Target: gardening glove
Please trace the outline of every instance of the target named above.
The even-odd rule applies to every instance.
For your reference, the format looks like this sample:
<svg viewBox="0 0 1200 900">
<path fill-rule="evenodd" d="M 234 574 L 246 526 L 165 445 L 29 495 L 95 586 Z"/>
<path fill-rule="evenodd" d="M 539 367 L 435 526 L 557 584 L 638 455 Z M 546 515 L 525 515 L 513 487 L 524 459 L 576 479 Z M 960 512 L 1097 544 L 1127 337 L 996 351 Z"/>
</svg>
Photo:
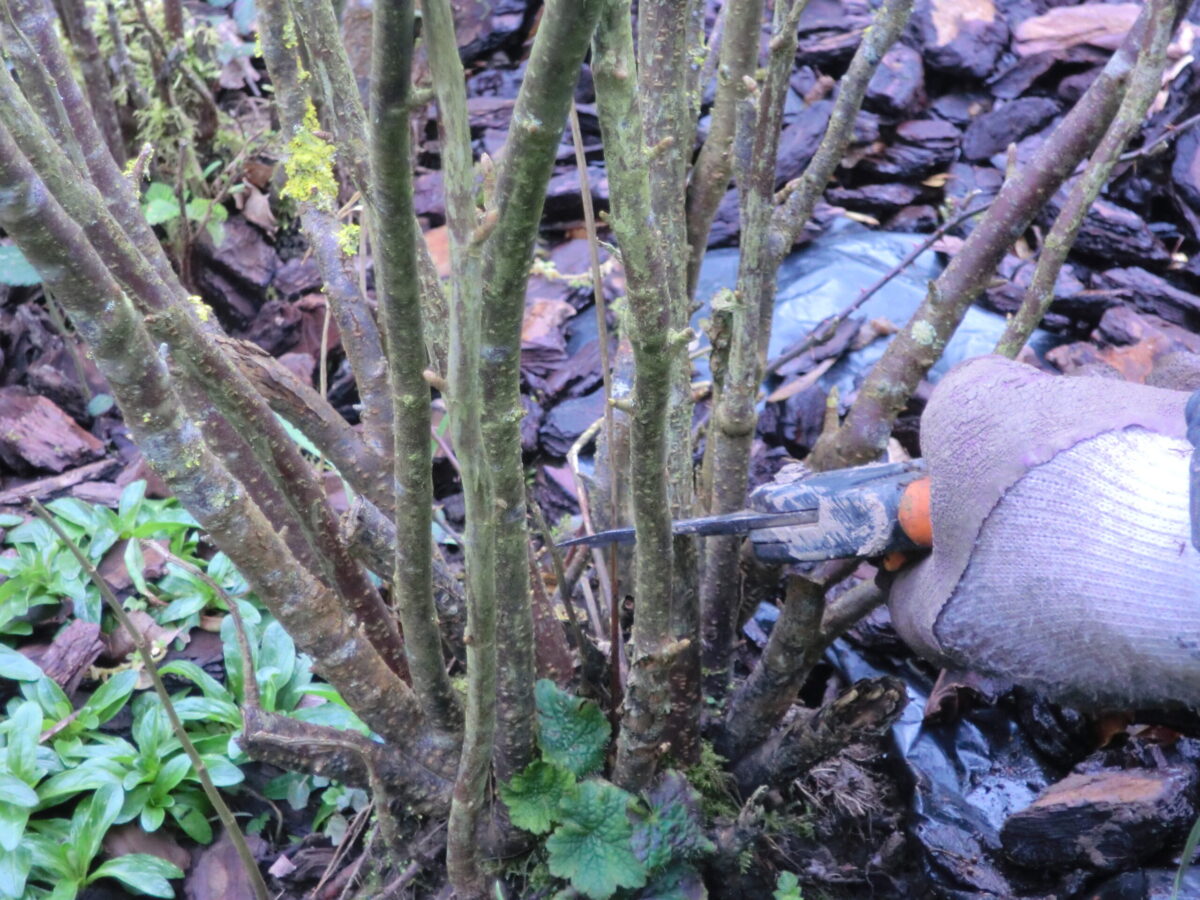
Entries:
<svg viewBox="0 0 1200 900">
<path fill-rule="evenodd" d="M 1097 708 L 1200 706 L 1200 551 L 1193 545 L 1189 506 L 1189 469 L 1193 450 L 1184 420 L 1188 393 L 1106 379 L 1050 376 L 1000 357 L 983 357 L 959 365 L 937 386 L 922 417 L 921 443 L 931 480 L 932 554 L 897 577 L 888 601 L 896 630 L 913 649 L 941 664 L 1002 676 L 1070 705 Z"/>
</svg>

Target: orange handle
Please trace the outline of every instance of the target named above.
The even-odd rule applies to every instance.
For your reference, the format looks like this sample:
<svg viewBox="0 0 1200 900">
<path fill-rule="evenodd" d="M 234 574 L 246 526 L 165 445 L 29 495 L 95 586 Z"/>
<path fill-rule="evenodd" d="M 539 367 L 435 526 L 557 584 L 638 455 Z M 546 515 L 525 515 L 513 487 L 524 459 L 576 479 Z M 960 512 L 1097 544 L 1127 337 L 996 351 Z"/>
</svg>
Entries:
<svg viewBox="0 0 1200 900">
<path fill-rule="evenodd" d="M 930 509 L 930 479 L 926 477 L 912 482 L 905 487 L 899 502 L 898 515 L 899 524 L 906 535 L 919 546 L 931 547 L 933 543 L 933 533 Z"/>
</svg>

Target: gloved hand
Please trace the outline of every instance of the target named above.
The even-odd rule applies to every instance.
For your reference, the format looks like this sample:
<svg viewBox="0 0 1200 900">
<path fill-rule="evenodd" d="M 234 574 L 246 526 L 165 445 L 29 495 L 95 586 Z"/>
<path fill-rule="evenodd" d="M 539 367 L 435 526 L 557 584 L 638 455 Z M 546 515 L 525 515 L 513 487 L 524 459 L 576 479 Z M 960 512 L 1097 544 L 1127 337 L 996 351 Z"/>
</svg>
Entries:
<svg viewBox="0 0 1200 900">
<path fill-rule="evenodd" d="M 1186 440 L 1185 393 L 1106 379 L 1054 377 L 999 357 L 986 357 L 962 363 L 938 385 L 922 417 L 921 444 L 931 478 L 932 554 L 897 577 L 888 601 L 897 632 L 917 651 L 941 663 L 1006 677 L 1068 704 L 1089 707 L 1141 707 L 1200 706 L 1200 551 L 1192 544 L 1188 484 L 1192 445 Z"/>
</svg>

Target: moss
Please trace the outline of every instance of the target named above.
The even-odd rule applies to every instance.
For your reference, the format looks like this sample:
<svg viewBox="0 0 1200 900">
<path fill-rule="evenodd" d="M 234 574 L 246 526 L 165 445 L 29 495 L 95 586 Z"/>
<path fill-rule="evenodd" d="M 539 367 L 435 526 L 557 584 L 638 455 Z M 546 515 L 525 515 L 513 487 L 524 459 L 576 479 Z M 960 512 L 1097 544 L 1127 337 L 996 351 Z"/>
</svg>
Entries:
<svg viewBox="0 0 1200 900">
<path fill-rule="evenodd" d="M 337 193 L 337 183 L 333 173 L 334 145 L 318 135 L 319 127 L 316 111 L 312 103 L 308 99 L 303 123 L 288 145 L 288 156 L 284 163 L 288 180 L 281 193 L 302 203 L 309 202 L 326 211 L 332 211 Z"/>
<path fill-rule="evenodd" d="M 685 771 L 688 782 L 701 794 L 701 800 L 705 813 L 709 817 L 722 817 L 731 819 L 737 816 L 739 808 L 735 798 L 735 788 L 732 776 L 726 770 L 726 759 L 716 752 L 711 742 L 702 740 L 700 750 L 700 761 Z"/>
</svg>

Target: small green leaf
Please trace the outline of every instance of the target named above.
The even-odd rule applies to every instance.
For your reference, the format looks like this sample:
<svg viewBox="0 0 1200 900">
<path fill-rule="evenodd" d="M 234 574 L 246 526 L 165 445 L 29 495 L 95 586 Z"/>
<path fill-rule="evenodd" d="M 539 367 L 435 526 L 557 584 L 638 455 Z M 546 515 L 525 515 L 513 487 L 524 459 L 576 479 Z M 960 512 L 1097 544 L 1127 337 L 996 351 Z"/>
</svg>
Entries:
<svg viewBox="0 0 1200 900">
<path fill-rule="evenodd" d="M 21 689 L 24 696 L 37 702 L 43 711 L 44 717 L 55 721 L 67 718 L 72 713 L 72 706 L 62 689 L 50 678 L 43 674 L 37 680 L 23 684 Z"/>
<path fill-rule="evenodd" d="M 201 690 L 205 697 L 232 702 L 233 698 L 224 686 L 195 663 L 188 660 L 174 660 L 159 667 L 160 675 L 172 674 L 189 680 Z"/>
<path fill-rule="evenodd" d="M 0 244 L 0 284 L 12 286 L 32 286 L 40 283 L 42 279 L 17 246 L 10 244 Z"/>
<path fill-rule="evenodd" d="M 153 182 L 147 189 L 143 197 L 142 208 L 148 224 L 157 225 L 172 221 L 180 216 L 180 208 L 178 200 L 173 190 L 169 185 L 159 182 Z"/>
<path fill-rule="evenodd" d="M 25 701 L 19 705 L 6 724 L 7 740 L 5 760 L 10 773 L 31 786 L 37 782 L 37 749 L 42 723 L 42 713 L 40 707 L 34 701 Z"/>
<path fill-rule="evenodd" d="M 186 754 L 180 753 L 170 758 L 161 768 L 152 786 L 150 802 L 166 806 L 164 802 L 171 792 L 189 773 L 192 769 L 191 761 Z"/>
<path fill-rule="evenodd" d="M 31 808 L 37 805 L 38 801 L 37 793 L 21 779 L 10 774 L 0 773 L 0 803 L 5 803 L 22 808 Z"/>
<path fill-rule="evenodd" d="M 12 898 L 24 897 L 26 880 L 31 867 L 31 854 L 29 849 L 23 846 L 19 846 L 12 850 L 0 850 L 0 896 Z"/>
<path fill-rule="evenodd" d="M 20 653 L 0 642 L 0 678 L 8 680 L 21 681 L 36 681 L 43 677 L 43 673 L 39 666 Z"/>
<path fill-rule="evenodd" d="M 90 799 L 76 810 L 70 825 L 70 845 L 78 854 L 80 864 L 79 877 L 85 877 L 91 862 L 99 851 L 104 836 L 119 814 L 124 800 L 124 793 L 120 787 L 112 784 L 104 784 L 96 790 Z"/>
<path fill-rule="evenodd" d="M 185 833 L 193 840 L 200 844 L 205 845 L 211 843 L 213 836 L 212 828 L 206 816 L 194 806 L 178 803 L 169 809 L 171 816 Z"/>
<path fill-rule="evenodd" d="M 88 884 L 104 877 L 114 878 L 132 889 L 154 897 L 175 898 L 175 891 L 168 879 L 183 877 L 184 872 L 174 864 L 155 856 L 139 853 L 132 853 L 104 862 L 88 879 Z"/>
<path fill-rule="evenodd" d="M 130 529 L 136 524 L 137 517 L 145 500 L 147 485 L 146 479 L 139 479 L 132 482 L 124 488 L 119 500 L 118 515 L 123 531 Z"/>
<path fill-rule="evenodd" d="M 130 668 L 111 677 L 94 692 L 82 709 L 95 713 L 98 725 L 107 722 L 121 710 L 131 695 L 138 679 L 138 673 Z"/>
<path fill-rule="evenodd" d="M 95 510 L 91 505 L 73 497 L 62 497 L 49 502 L 45 506 L 58 517 L 89 532 L 95 531 L 102 523 L 99 519 Z"/>
<path fill-rule="evenodd" d="M 226 787 L 241 783 L 244 779 L 244 775 L 241 769 L 227 759 L 217 756 L 207 756 L 202 757 L 213 784 L 218 787 Z"/>
<path fill-rule="evenodd" d="M 38 792 L 42 805 L 52 805 L 73 794 L 95 790 L 105 784 L 120 785 L 123 767 L 115 761 L 103 759 L 89 759 L 82 765 L 67 769 L 50 777 L 39 785 Z"/>
<path fill-rule="evenodd" d="M 29 808 L 6 803 L 0 802 L 0 852 L 12 852 L 20 847 L 29 818 L 30 812 Z"/>
<path fill-rule="evenodd" d="M 142 830 L 148 833 L 152 833 L 160 828 L 165 818 L 165 808 L 160 806 L 146 805 L 141 810 L 139 818 L 139 824 Z"/>
<path fill-rule="evenodd" d="M 106 413 L 114 407 L 115 401 L 113 397 L 106 393 L 98 393 L 91 398 L 86 407 L 88 414 L 94 418 L 98 417 Z"/>
<path fill-rule="evenodd" d="M 773 892 L 773 900 L 803 900 L 798 878 L 795 874 L 789 871 L 779 873 L 776 888 Z"/>
<path fill-rule="evenodd" d="M 556 819 L 559 805 L 574 788 L 576 783 L 574 776 L 562 767 L 536 759 L 507 783 L 500 786 L 500 796 L 509 809 L 512 824 L 534 834 L 543 834 L 549 831 Z"/>
<path fill-rule="evenodd" d="M 535 686 L 535 695 L 539 725 L 538 743 L 546 760 L 558 764 L 579 778 L 601 769 L 610 735 L 610 727 L 603 713 L 595 703 L 576 697 L 562 690 L 550 679 L 540 679 Z"/>
<path fill-rule="evenodd" d="M 610 783 L 594 780 L 581 783 L 560 805 L 562 824 L 546 839 L 550 871 L 555 876 L 569 879 L 574 888 L 594 900 L 607 900 L 621 887 L 638 888 L 646 882 L 646 869 L 633 853 L 630 846 L 632 831 L 626 812 L 633 797 Z"/>
</svg>

